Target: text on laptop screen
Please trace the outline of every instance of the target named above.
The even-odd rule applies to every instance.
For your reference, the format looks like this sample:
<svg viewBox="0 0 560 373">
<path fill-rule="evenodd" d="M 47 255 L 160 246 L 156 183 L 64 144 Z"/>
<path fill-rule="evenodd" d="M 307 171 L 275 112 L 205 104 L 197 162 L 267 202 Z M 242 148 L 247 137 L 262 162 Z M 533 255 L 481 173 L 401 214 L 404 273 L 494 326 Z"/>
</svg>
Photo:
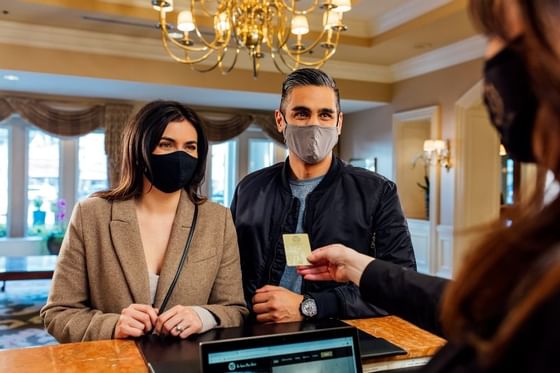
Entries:
<svg viewBox="0 0 560 373">
<path fill-rule="evenodd" d="M 293 341 L 286 343 L 269 344 L 265 342 L 262 346 L 234 349 L 228 351 L 208 352 L 204 372 L 301 372 L 358 372 L 356 354 L 355 341 L 352 336 L 345 336 L 302 342 Z"/>
</svg>

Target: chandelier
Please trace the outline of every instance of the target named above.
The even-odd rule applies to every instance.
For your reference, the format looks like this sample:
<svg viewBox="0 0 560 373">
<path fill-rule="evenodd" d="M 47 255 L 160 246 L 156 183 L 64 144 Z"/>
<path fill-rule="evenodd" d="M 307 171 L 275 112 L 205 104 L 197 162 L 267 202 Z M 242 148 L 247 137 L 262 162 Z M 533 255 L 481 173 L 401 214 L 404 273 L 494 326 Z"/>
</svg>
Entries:
<svg viewBox="0 0 560 373">
<path fill-rule="evenodd" d="M 351 9 L 351 0 L 185 0 L 183 6 L 177 14 L 176 23 L 168 20 L 174 9 L 174 0 L 152 0 L 153 8 L 158 11 L 162 42 L 166 51 L 173 60 L 189 65 L 196 71 L 207 72 L 217 68 L 225 75 L 235 67 L 240 51 L 247 52 L 252 66 L 253 78 L 257 77 L 261 59 L 269 54 L 277 70 L 286 73 L 302 67 L 319 68 L 335 54 L 341 32 L 348 28 L 342 23 L 343 13 Z M 320 31 L 310 31 L 310 18 L 320 24 Z M 199 65 L 206 61 L 203 68 Z"/>
</svg>

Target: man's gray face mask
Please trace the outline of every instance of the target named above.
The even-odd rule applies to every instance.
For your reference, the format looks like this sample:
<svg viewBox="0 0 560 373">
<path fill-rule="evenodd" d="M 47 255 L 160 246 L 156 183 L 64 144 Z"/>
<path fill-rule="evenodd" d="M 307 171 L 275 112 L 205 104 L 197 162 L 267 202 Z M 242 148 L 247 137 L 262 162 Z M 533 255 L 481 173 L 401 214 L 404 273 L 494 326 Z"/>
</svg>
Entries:
<svg viewBox="0 0 560 373">
<path fill-rule="evenodd" d="M 286 123 L 286 125 L 283 133 L 286 144 L 290 151 L 294 153 L 303 161 L 308 164 L 315 164 L 326 158 L 332 151 L 338 140 L 338 126 L 328 127 L 317 125 L 309 125 L 299 126 Z"/>
</svg>

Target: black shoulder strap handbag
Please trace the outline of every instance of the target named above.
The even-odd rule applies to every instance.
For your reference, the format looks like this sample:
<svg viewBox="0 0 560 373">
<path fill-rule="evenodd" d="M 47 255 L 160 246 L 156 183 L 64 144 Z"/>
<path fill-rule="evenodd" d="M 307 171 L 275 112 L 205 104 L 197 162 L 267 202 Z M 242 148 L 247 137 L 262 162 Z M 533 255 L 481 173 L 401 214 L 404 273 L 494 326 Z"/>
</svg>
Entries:
<svg viewBox="0 0 560 373">
<path fill-rule="evenodd" d="M 191 244 L 196 226 L 197 222 L 198 214 L 198 205 L 195 203 L 194 208 L 193 219 L 187 240 L 185 245 L 184 250 L 177 269 L 176 273 L 172 282 L 169 288 L 159 309 L 158 316 L 162 314 L 165 310 L 170 297 L 175 287 L 181 272 L 184 266 Z"/>
</svg>

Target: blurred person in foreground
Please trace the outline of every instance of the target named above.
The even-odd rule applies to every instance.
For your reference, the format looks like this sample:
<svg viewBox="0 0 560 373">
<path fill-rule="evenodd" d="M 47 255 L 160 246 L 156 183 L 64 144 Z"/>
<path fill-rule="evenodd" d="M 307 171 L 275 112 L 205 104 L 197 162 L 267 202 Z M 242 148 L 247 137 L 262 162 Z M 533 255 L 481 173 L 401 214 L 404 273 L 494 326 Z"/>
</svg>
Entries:
<svg viewBox="0 0 560 373">
<path fill-rule="evenodd" d="M 518 209 L 518 215 L 510 222 L 498 222 L 489 229 L 483 241 L 471 251 L 453 282 L 413 272 L 387 262 L 364 255 L 339 244 L 331 245 L 315 250 L 308 259 L 312 265 L 299 267 L 298 271 L 308 280 L 335 280 L 359 285 L 363 297 L 373 303 L 424 328 L 447 338 L 449 342 L 436 355 L 424 369 L 429 372 L 559 372 L 557 355 L 560 342 L 560 199 L 558 195 L 545 205 L 537 193 L 529 205 Z M 559 181 L 560 174 L 560 0 L 470 0 L 471 14 L 488 37 L 484 72 L 485 88 L 485 101 L 491 120 L 508 152 L 515 160 L 536 163 L 542 170 L 551 170 Z"/>
</svg>

